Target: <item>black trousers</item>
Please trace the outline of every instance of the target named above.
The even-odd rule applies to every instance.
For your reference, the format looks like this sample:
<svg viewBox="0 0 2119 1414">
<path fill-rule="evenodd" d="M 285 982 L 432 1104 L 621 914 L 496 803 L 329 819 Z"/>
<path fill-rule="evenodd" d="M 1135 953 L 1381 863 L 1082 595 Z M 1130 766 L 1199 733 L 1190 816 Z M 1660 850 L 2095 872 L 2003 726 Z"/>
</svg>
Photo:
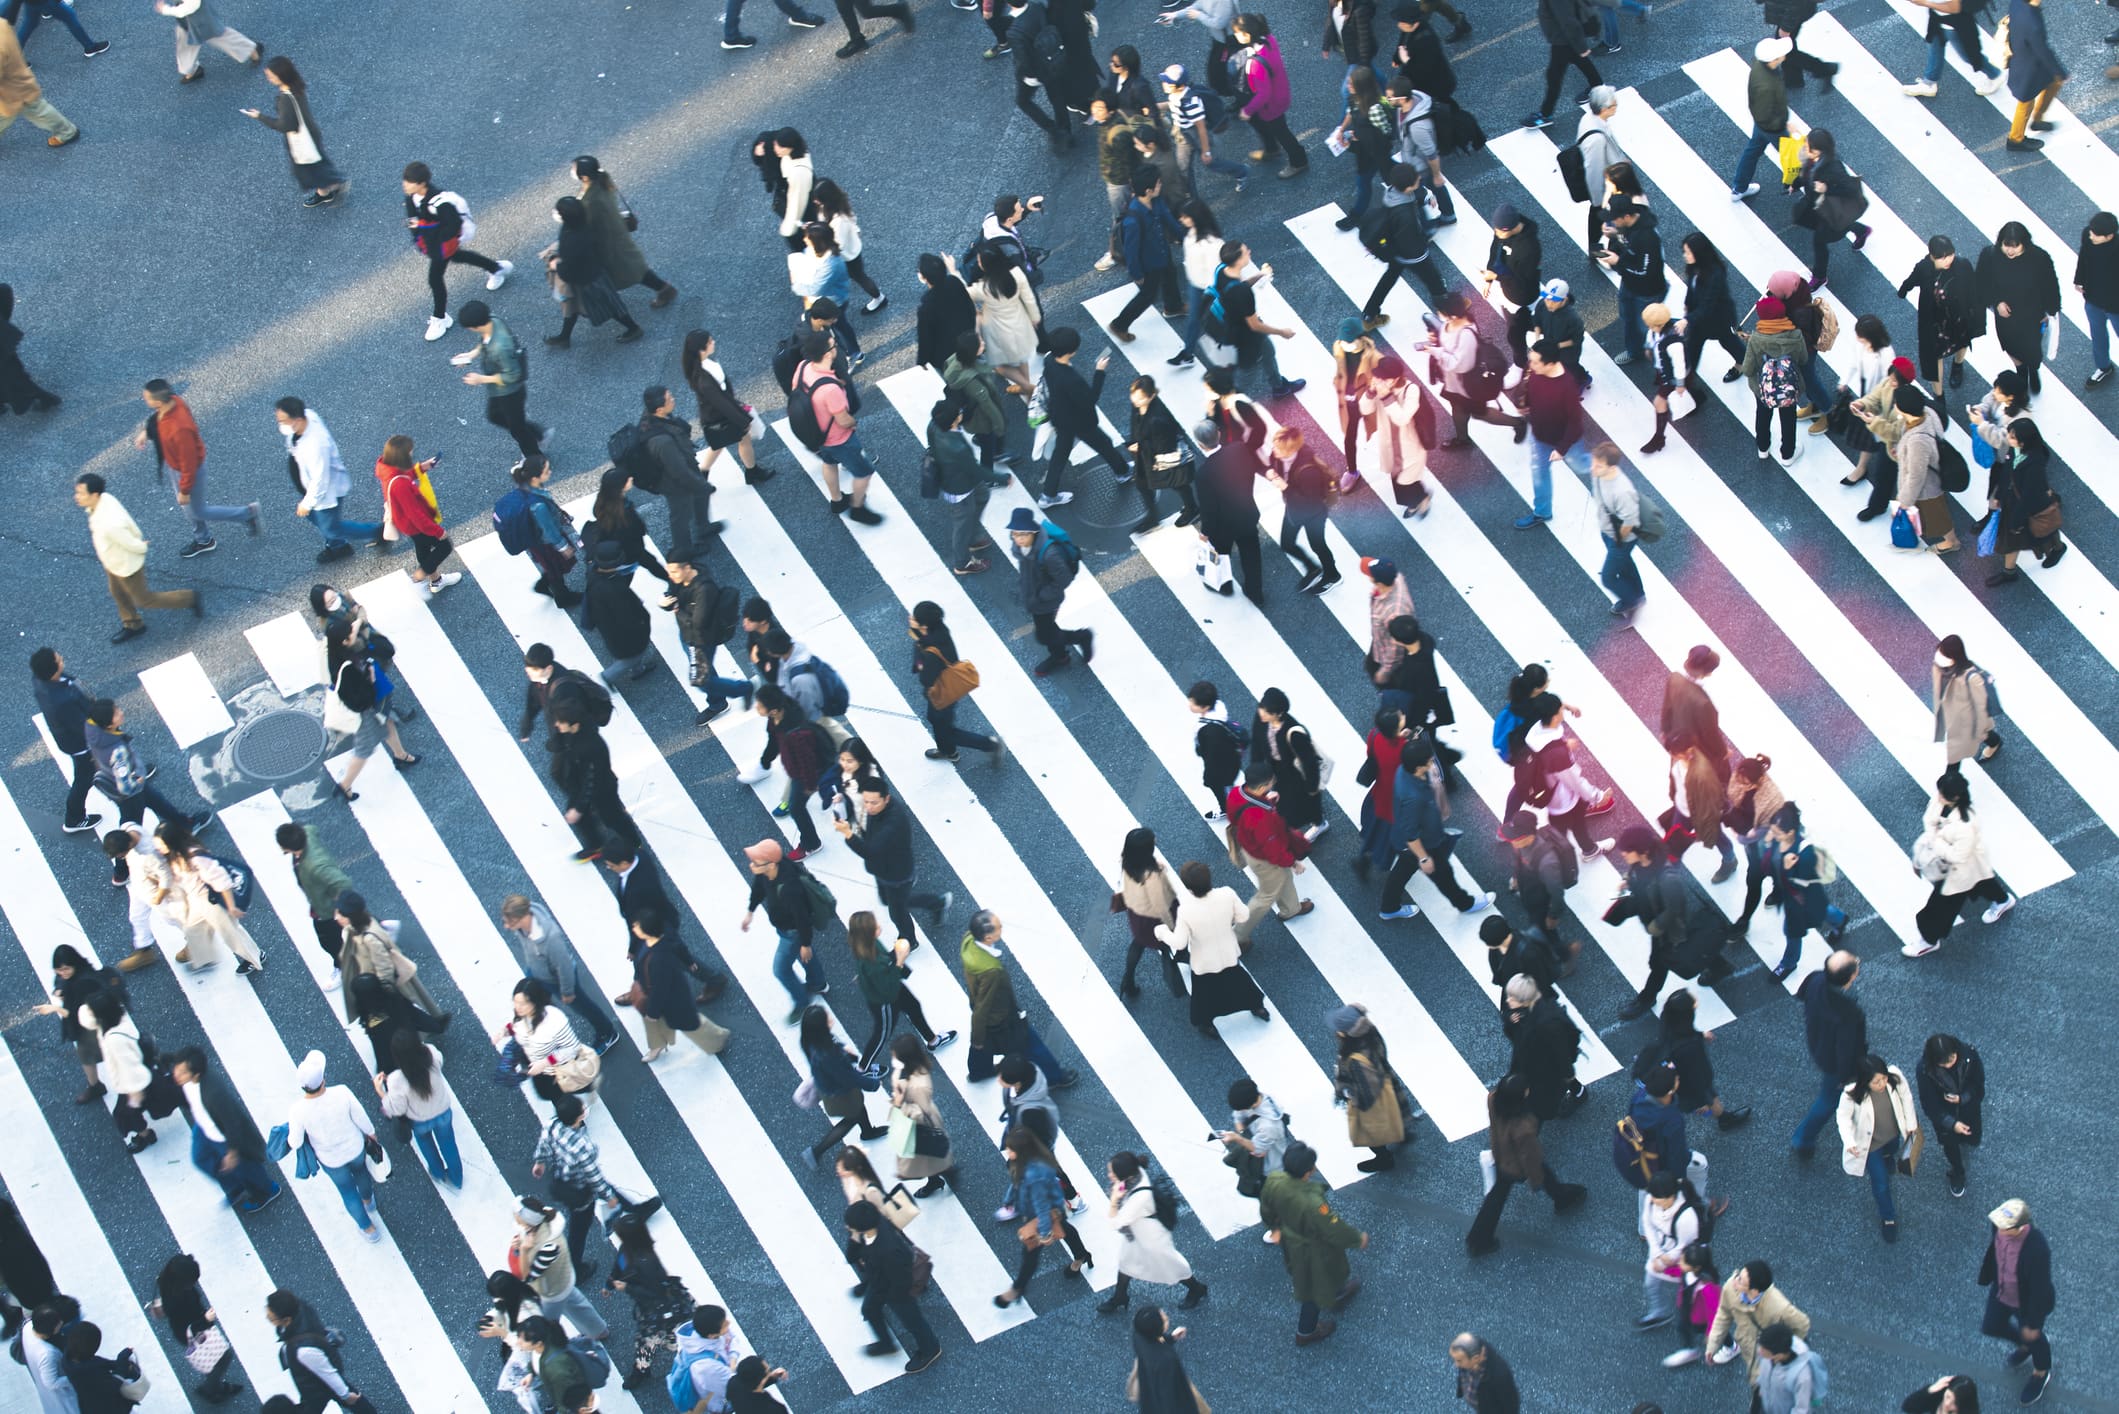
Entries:
<svg viewBox="0 0 2119 1414">
<path fill-rule="evenodd" d="M 343 927 L 333 918 L 325 918 L 312 915 L 311 923 L 319 944 L 337 966 L 343 942 Z"/>
<path fill-rule="evenodd" d="M 916 996 L 906 987 L 901 986 L 897 998 L 891 1003 L 869 1006 L 872 1024 L 871 1034 L 861 1053 L 859 1064 L 865 1070 L 874 1066 L 896 1030 L 897 1020 L 901 1017 L 910 1022 L 924 1043 L 931 1047 L 936 1037 Z"/>
<path fill-rule="evenodd" d="M 1461 912 L 1471 906 L 1473 899 L 1456 878 L 1451 860 L 1455 839 L 1444 838 L 1439 847 L 1428 851 L 1436 864 L 1429 877 L 1446 899 Z M 1413 875 L 1421 872 L 1417 858 L 1410 848 L 1400 850 L 1393 860 L 1384 881 L 1380 906 L 1386 911 L 1393 911 L 1409 902 L 1405 888 Z"/>
<path fill-rule="evenodd" d="M 92 754 L 84 749 L 70 754 L 72 764 L 70 785 L 67 793 L 63 818 L 65 824 L 71 826 L 81 824 L 86 817 L 86 802 L 94 780 L 96 765 Z"/>
<path fill-rule="evenodd" d="M 710 533 L 712 487 L 704 475 L 687 470 L 682 476 L 673 480 L 666 475 L 659 491 L 666 503 L 670 522 L 670 542 L 667 554 L 670 559 L 690 563 L 703 554 L 702 536 Z"/>
<path fill-rule="evenodd" d="M 835 0 L 837 10 L 852 42 L 866 42 L 859 22 L 859 18 L 886 18 L 895 20 L 902 24 L 910 21 L 910 8 L 903 4 L 874 4 L 867 0 Z"/>
<path fill-rule="evenodd" d="M 1055 665 L 1067 660 L 1069 647 L 1089 644 L 1094 637 L 1090 630 L 1063 630 L 1057 624 L 1055 614 L 1033 614 L 1034 639 L 1047 650 L 1047 662 Z"/>
<path fill-rule="evenodd" d="M 1549 117 L 1553 114 L 1566 70 L 1572 66 L 1581 72 L 1587 84 L 1593 87 L 1604 82 L 1595 65 L 1585 53 L 1580 53 L 1567 46 L 1554 45 L 1549 47 L 1549 55 L 1545 73 L 1545 88 L 1538 110 L 1540 114 Z"/>
<path fill-rule="evenodd" d="M 1385 298 L 1393 287 L 1408 273 L 1417 275 L 1429 293 L 1430 306 L 1438 306 L 1446 293 L 1446 287 L 1432 254 L 1410 264 L 1404 264 L 1397 261 L 1386 261 L 1384 271 L 1364 305 L 1364 317 L 1373 319 L 1380 315 Z"/>
<path fill-rule="evenodd" d="M 1709 339 L 1716 341 L 1736 364 L 1741 364 L 1745 355 L 1745 346 L 1725 322 L 1717 328 L 1708 326 L 1703 320 L 1688 317 L 1682 343 L 1686 367 L 1692 379 L 1697 380 L 1699 375 L 1699 357 Z"/>
<path fill-rule="evenodd" d="M 1058 491 L 1064 473 L 1071 462 L 1075 444 L 1080 441 L 1098 452 L 1115 476 L 1123 480 L 1132 477 L 1132 469 L 1117 446 L 1104 431 L 1100 423 L 1092 422 L 1082 428 L 1064 428 L 1054 421 L 1055 439 L 1043 482 L 1042 494 L 1048 498 Z"/>
<path fill-rule="evenodd" d="M 1469 424 L 1475 420 L 1513 428 L 1522 420 L 1502 412 L 1489 403 L 1474 404 L 1471 399 L 1457 394 L 1445 392 L 1444 397 L 1449 406 L 1457 437 L 1468 437 Z"/>
<path fill-rule="evenodd" d="M 1285 154 L 1288 167 L 1299 170 L 1307 168 L 1309 160 L 1305 151 L 1294 135 L 1284 115 L 1273 118 L 1252 118 L 1246 120 L 1257 136 L 1261 148 L 1269 157 L 1276 146 Z"/>
<path fill-rule="evenodd" d="M 1308 573 L 1321 573 L 1326 579 L 1336 579 L 1340 576 L 1326 536 L 1327 519 L 1321 514 L 1306 520 L 1290 514 L 1284 517 L 1279 543 L 1283 551 L 1300 562 Z M 1298 536 L 1307 536 L 1310 548 L 1306 553 L 1298 544 Z"/>
<path fill-rule="evenodd" d="M 1234 556 L 1237 577 L 1246 596 L 1263 608 L 1264 594 L 1261 545 L 1256 524 L 1240 532 L 1209 535 L 1210 542 L 1218 553 Z"/>
<path fill-rule="evenodd" d="M 1771 433 L 1773 424 L 1777 417 L 1780 427 L 1780 455 L 1784 459 L 1794 456 L 1796 428 L 1796 410 L 1793 405 L 1778 407 L 1763 403 L 1756 405 L 1754 426 L 1756 446 L 1762 451 L 1771 449 Z"/>
<path fill-rule="evenodd" d="M 1024 1246 L 1013 1285 L 1018 1293 L 1025 1292 L 1041 1261 L 1043 1246 Z M 1061 1234 L 1073 1261 L 1089 1261 L 1088 1249 L 1072 1223 L 1061 1218 Z M 1028 1221 L 1036 1215 L 1023 1214 L 1022 1219 Z"/>
<path fill-rule="evenodd" d="M 862 1314 L 879 1341 L 893 1340 L 892 1334 L 884 1319 L 886 1308 L 905 1333 L 910 1355 L 916 1360 L 936 1351 L 939 1346 L 938 1338 L 910 1292 L 887 1295 L 871 1288 L 863 1298 Z M 839 0 L 843 8 L 848 0 Z"/>
<path fill-rule="evenodd" d="M 589 807 L 581 811 L 579 820 L 573 823 L 572 828 L 582 850 L 601 850 L 608 835 L 630 844 L 637 850 L 641 847 L 642 837 L 634 821 L 614 792 L 607 797 L 592 800 Z"/>
<path fill-rule="evenodd" d="M 1476 1247 L 1492 1240 L 1508 1199 L 1515 1187 L 1524 1180 L 1496 1167 L 1494 1187 L 1487 1192 L 1467 1235 L 1467 1241 Z M 1541 1182 L 1542 1190 L 1548 1198 L 1556 1202 L 1562 1185 L 1547 1163 L 1542 1169 Z"/>
<path fill-rule="evenodd" d="M 496 261 L 468 248 L 459 247 L 453 255 L 443 255 L 437 252 L 429 253 L 427 278 L 432 296 L 432 313 L 435 318 L 445 317 L 447 310 L 446 269 L 451 264 L 466 264 L 490 273 L 497 273 L 500 267 Z"/>
<path fill-rule="evenodd" d="M 1015 106 L 1049 135 L 1070 135 L 1071 125 L 1065 105 L 1058 97 L 1051 95 L 1049 85 L 1039 88 L 1034 88 L 1017 80 L 1014 97 Z M 1054 111 L 1050 117 L 1036 104 L 1040 93 L 1045 94 Z"/>
<path fill-rule="evenodd" d="M 526 414 L 526 388 L 520 388 L 511 393 L 489 396 L 486 409 L 486 421 L 505 431 L 513 438 L 522 454 L 527 456 L 538 451 L 545 430 L 540 426 L 528 420 Z"/>
<path fill-rule="evenodd" d="M 1139 282 L 1136 292 L 1112 322 L 1110 327 L 1116 332 L 1129 331 L 1134 321 L 1139 318 L 1160 295 L 1162 309 L 1166 316 L 1176 318 L 1189 314 L 1188 303 L 1175 265 L 1166 265 Z"/>
<path fill-rule="evenodd" d="M 1916 924 L 1920 937 L 1931 942 L 1941 942 L 1953 928 L 1965 905 L 1975 898 L 1982 898 L 1993 904 L 2000 904 L 2008 898 L 2007 892 L 1998 877 L 1990 876 L 1963 893 L 1944 894 L 1940 883 L 1933 885 L 1929 899 L 1916 914 Z"/>
<path fill-rule="evenodd" d="M 895 935 L 917 944 L 918 936 L 914 929 L 909 909 L 918 908 L 931 912 L 939 919 L 944 900 L 935 894 L 915 891 L 913 880 L 889 883 L 877 880 L 875 887 L 893 925 L 897 930 Z"/>
</svg>

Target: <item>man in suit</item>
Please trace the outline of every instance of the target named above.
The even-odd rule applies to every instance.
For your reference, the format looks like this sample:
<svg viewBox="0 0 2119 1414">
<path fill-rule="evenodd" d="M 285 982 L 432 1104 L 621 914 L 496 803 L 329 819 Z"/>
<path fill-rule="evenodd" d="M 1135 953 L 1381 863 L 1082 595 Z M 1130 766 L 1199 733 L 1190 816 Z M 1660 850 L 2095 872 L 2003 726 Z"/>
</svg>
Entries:
<svg viewBox="0 0 2119 1414">
<path fill-rule="evenodd" d="M 212 1070 L 202 1047 L 190 1046 L 178 1052 L 170 1073 L 181 1091 L 192 1130 L 191 1160 L 196 1168 L 215 1179 L 231 1202 L 246 1212 L 257 1213 L 284 1191 L 265 1164 L 266 1144 L 244 1105 Z"/>
<path fill-rule="evenodd" d="M 908 1239 L 894 1226 L 886 1221 L 874 1204 L 864 1200 L 849 1205 L 844 1218 L 849 1234 L 848 1259 L 860 1275 L 863 1290 L 861 1311 L 877 1338 L 865 1351 L 874 1357 L 893 1353 L 898 1347 L 883 1317 L 886 1308 L 902 1327 L 912 1346 L 904 1371 L 915 1374 L 925 1371 L 941 1353 L 940 1342 L 918 1305 L 914 1290 L 914 1251 Z"/>
<path fill-rule="evenodd" d="M 1256 474 L 1255 460 L 1242 449 L 1225 446 L 1219 426 L 1208 420 L 1196 425 L 1192 436 L 1204 455 L 1197 479 L 1196 492 L 1201 508 L 1200 529 L 1218 554 L 1235 554 L 1237 576 L 1251 602 L 1263 608 L 1262 555 L 1258 536 L 1259 512 L 1251 484 Z"/>
<path fill-rule="evenodd" d="M 656 866 L 631 843 L 614 841 L 606 846 L 600 858 L 613 877 L 612 883 L 623 917 L 629 926 L 649 912 L 668 922 L 670 940 L 687 959 L 687 968 L 701 984 L 697 999 L 700 1004 L 711 1003 L 724 992 L 729 981 L 725 975 L 699 961 L 677 936 L 679 915 L 666 892 Z M 628 1005 L 624 997 L 613 998 L 618 1006 Z"/>
</svg>

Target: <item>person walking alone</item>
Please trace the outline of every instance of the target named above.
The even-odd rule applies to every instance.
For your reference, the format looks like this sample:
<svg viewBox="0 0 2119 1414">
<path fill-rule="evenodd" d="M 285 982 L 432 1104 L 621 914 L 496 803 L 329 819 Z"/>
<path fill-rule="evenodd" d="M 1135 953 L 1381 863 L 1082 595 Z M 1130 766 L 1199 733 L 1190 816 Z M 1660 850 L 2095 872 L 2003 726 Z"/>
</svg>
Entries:
<svg viewBox="0 0 2119 1414">
<path fill-rule="evenodd" d="M 1550 127 L 1566 70 L 1571 66 L 1579 71 L 1591 92 L 1605 83 L 1591 58 L 1593 43 L 1589 32 L 1595 23 L 1590 0 L 1536 0 L 1536 23 L 1549 48 L 1543 92 L 1539 106 L 1522 123 L 1527 129 Z"/>
<path fill-rule="evenodd" d="M 1501 1245 L 1494 1234 L 1510 1193 L 1520 1183 L 1550 1199 L 1555 1215 L 1569 1212 L 1586 1200 L 1587 1186 L 1561 1182 L 1546 1160 L 1539 1135 L 1541 1121 L 1532 1103 L 1530 1082 L 1514 1073 L 1504 1076 L 1488 1093 L 1492 1182 L 1465 1238 L 1466 1252 L 1475 1257 L 1498 1250 Z"/>
<path fill-rule="evenodd" d="M 321 148 L 321 137 L 311 112 L 306 82 L 291 59 L 281 54 L 265 63 L 263 73 L 275 92 L 275 109 L 269 117 L 256 108 L 241 108 L 240 113 L 283 135 L 295 184 L 307 192 L 301 204 L 312 209 L 336 201 L 347 190 L 348 182 Z"/>
<path fill-rule="evenodd" d="M 1992 925 L 2014 908 L 2017 902 L 1995 874 L 1971 802 L 1969 781 L 1954 766 L 1938 779 L 1933 796 L 1924 811 L 1922 832 L 1913 845 L 1912 858 L 1923 880 L 1931 884 L 1931 894 L 1915 918 L 1920 941 L 1903 944 L 1901 954 L 1914 959 L 1934 953 L 1948 935 L 1966 903 L 1977 897 L 1989 901 L 1981 921 Z"/>
<path fill-rule="evenodd" d="M 487 272 L 486 290 L 500 290 L 512 268 L 512 262 L 494 261 L 464 244 L 476 233 L 465 199 L 453 191 L 436 190 L 432 169 L 425 162 L 413 161 L 404 168 L 401 177 L 407 223 L 414 248 L 428 261 L 427 278 L 433 306 L 424 336 L 429 343 L 441 339 L 453 323 L 447 311 L 446 270 L 451 263 L 468 265 Z"/>
<path fill-rule="evenodd" d="M 203 598 L 197 590 L 156 591 L 149 589 L 144 571 L 148 542 L 125 507 L 107 491 L 104 477 L 89 471 L 77 477 L 73 491 L 74 503 L 85 512 L 95 553 L 106 574 L 107 589 L 120 614 L 120 629 L 109 640 L 114 644 L 124 643 L 148 632 L 141 609 L 190 609 L 196 617 L 203 617 Z"/>
<path fill-rule="evenodd" d="M 1991 1211 L 1987 1218 L 1994 1230 L 1976 1280 L 1989 1289 L 1981 1329 L 1982 1334 L 2010 1341 L 2013 1347 L 2002 1362 L 2010 1371 L 2029 1367 L 2029 1375 L 2018 1396 L 2021 1405 L 2035 1404 L 2043 1394 L 2052 1369 L 2052 1352 L 2043 1330 L 2056 1303 L 2050 1245 L 2044 1233 L 2033 1226 L 2030 1208 L 2022 1199 L 2010 1199 Z"/>
<path fill-rule="evenodd" d="M 211 46 L 241 64 L 253 67 L 260 65 L 264 58 L 261 44 L 229 26 L 222 24 L 208 0 L 154 0 L 155 12 L 175 20 L 175 60 L 181 83 L 192 83 L 204 76 L 200 58 L 202 49 Z"/>
<path fill-rule="evenodd" d="M 382 546 L 382 524 L 347 520 L 342 513 L 352 485 L 336 442 L 326 423 L 299 397 L 286 396 L 274 403 L 274 418 L 286 445 L 293 473 L 299 481 L 302 497 L 296 508 L 296 516 L 311 521 L 325 543 L 316 560 L 326 564 L 354 553 L 347 536 L 361 537 L 374 547 Z"/>
<path fill-rule="evenodd" d="M 1111 1182 L 1109 1217 L 1126 1239 L 1118 1258 L 1118 1274 L 1112 1293 L 1095 1308 L 1101 1314 L 1111 1314 L 1129 1308 L 1132 1283 L 1137 1280 L 1153 1284 L 1181 1284 L 1186 1290 L 1181 1307 L 1191 1310 L 1207 1297 L 1209 1287 L 1195 1276 L 1191 1265 L 1176 1248 L 1171 1237 L 1177 1219 L 1174 1213 L 1164 1218 L 1162 1200 L 1156 1193 L 1145 1157 L 1123 1150 L 1111 1158 L 1106 1169 Z"/>
<path fill-rule="evenodd" d="M 1310 1146 L 1297 1140 L 1287 1146 L 1280 1169 L 1267 1174 L 1259 1208 L 1270 1240 L 1279 1246 L 1299 1304 L 1295 1344 L 1302 1348 L 1328 1339 L 1336 1331 L 1337 1320 L 1322 1313 L 1339 1311 L 1361 1291 L 1361 1280 L 1352 1276 L 1347 1252 L 1368 1247 L 1369 1237 L 1333 1211 L 1326 1184 L 1316 1171 L 1317 1154 Z"/>
</svg>

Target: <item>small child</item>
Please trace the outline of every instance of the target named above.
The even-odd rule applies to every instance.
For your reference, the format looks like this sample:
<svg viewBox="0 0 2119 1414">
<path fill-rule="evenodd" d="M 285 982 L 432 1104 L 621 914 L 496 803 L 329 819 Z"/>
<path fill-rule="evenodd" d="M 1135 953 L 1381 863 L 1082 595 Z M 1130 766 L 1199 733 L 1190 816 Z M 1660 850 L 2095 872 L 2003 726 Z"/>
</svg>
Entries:
<svg viewBox="0 0 2119 1414">
<path fill-rule="evenodd" d="M 1719 1307 L 1722 1279 L 1715 1265 L 1710 1246 L 1705 1240 L 1688 1243 L 1680 1255 L 1681 1288 L 1677 1305 L 1677 1325 L 1686 1343 L 1663 1360 L 1664 1367 L 1674 1369 L 1700 1361 L 1708 1352 L 1704 1350 L 1703 1337 L 1711 1330 Z"/>
</svg>

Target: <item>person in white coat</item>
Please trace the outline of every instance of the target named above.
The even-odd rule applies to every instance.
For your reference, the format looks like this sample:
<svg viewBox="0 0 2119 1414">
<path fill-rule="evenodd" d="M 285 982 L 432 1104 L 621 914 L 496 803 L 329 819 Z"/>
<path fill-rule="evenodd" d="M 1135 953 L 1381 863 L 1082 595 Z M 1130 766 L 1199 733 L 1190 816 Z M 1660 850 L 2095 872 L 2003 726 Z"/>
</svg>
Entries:
<svg viewBox="0 0 2119 1414">
<path fill-rule="evenodd" d="M 344 1207 L 367 1241 L 379 1243 L 382 1235 L 376 1221 L 374 1181 L 367 1162 L 371 1154 L 380 1159 L 382 1150 L 371 1122 L 358 1100 L 345 1085 L 325 1085 L 326 1063 L 321 1051 L 310 1050 L 298 1064 L 295 1075 L 302 1094 L 289 1107 L 285 1140 L 289 1152 L 297 1152 L 306 1139 L 322 1169 L 338 1190 Z"/>
<path fill-rule="evenodd" d="M 77 1021 L 84 1030 L 95 1032 L 108 1091 L 117 1097 L 111 1117 L 124 1135 L 127 1151 L 136 1154 L 158 1141 L 151 1125 L 149 1111 L 151 1103 L 166 1116 L 178 1103 L 166 1093 L 172 1085 L 148 1063 L 139 1027 L 114 992 L 107 989 L 92 996 L 77 1012 Z M 158 1093 L 150 1097 L 150 1087 L 156 1087 Z"/>
<path fill-rule="evenodd" d="M 80 1407 L 75 1390 L 63 1370 L 63 1354 L 59 1343 L 61 1326 L 79 1317 L 79 1306 L 71 1297 L 58 1296 L 36 1308 L 20 1337 L 22 1357 L 38 1399 L 39 1414 L 80 1414 Z"/>
<path fill-rule="evenodd" d="M 1111 1182 L 1109 1217 L 1125 1239 L 1118 1253 L 1118 1274 L 1113 1291 L 1096 1309 L 1105 1315 L 1126 1309 L 1130 1302 L 1130 1285 L 1135 1280 L 1158 1284 L 1180 1284 L 1187 1290 L 1181 1306 L 1192 1309 L 1205 1299 L 1209 1287 L 1194 1275 L 1191 1265 L 1175 1246 L 1171 1228 L 1160 1219 L 1146 1158 L 1123 1150 L 1112 1157 L 1106 1169 Z"/>
<path fill-rule="evenodd" d="M 1663 1169 L 1650 1176 L 1639 1228 L 1646 1244 L 1643 1285 L 1644 1313 L 1636 1322 L 1636 1331 L 1649 1331 L 1671 1323 L 1684 1276 L 1680 1258 L 1687 1246 L 1699 1239 L 1700 1213 L 1692 1198 L 1682 1192 L 1677 1173 Z"/>
<path fill-rule="evenodd" d="M 185 818 L 164 818 L 155 829 L 154 846 L 166 866 L 167 877 L 153 903 L 170 911 L 186 940 L 173 959 L 197 970 L 218 963 L 223 947 L 236 955 L 238 975 L 251 975 L 262 971 L 264 964 L 257 945 L 240 921 L 244 916 L 235 899 L 235 881 L 220 861 L 203 850 Z"/>
<path fill-rule="evenodd" d="M 1209 1038 L 1216 1035 L 1212 1021 L 1220 1016 L 1248 1010 L 1262 1021 L 1268 1017 L 1262 992 L 1241 963 L 1242 942 L 1239 934 L 1249 916 L 1247 906 L 1233 888 L 1213 886 L 1211 870 L 1201 861 L 1189 861 L 1179 869 L 1180 882 L 1175 925 L 1156 925 L 1155 935 L 1169 946 L 1174 958 L 1188 963 L 1193 974 L 1190 1013 L 1192 1024 Z"/>
<path fill-rule="evenodd" d="M 2015 907 L 2016 901 L 1996 875 L 1970 801 L 1969 782 L 1954 768 L 1937 780 L 1935 792 L 1924 812 L 1923 829 L 1912 848 L 1913 866 L 1931 886 L 1931 895 L 1915 916 L 1919 939 L 1902 945 L 1902 954 L 1913 959 L 1936 952 L 1956 922 L 1965 904 L 1976 896 L 1989 901 L 1981 919 L 1992 925 Z"/>
<path fill-rule="evenodd" d="M 1910 1172 L 1910 1164 L 1901 1157 L 1908 1143 L 1920 1134 L 1911 1089 L 1900 1070 L 1873 1054 L 1865 1056 L 1857 1067 L 1854 1079 L 1842 1092 L 1836 1117 L 1843 1145 L 1843 1167 L 1848 1176 L 1867 1176 L 1880 1218 L 1883 1240 L 1896 1242 L 1898 1227 L 1891 1182 L 1894 1172 Z"/>
</svg>

